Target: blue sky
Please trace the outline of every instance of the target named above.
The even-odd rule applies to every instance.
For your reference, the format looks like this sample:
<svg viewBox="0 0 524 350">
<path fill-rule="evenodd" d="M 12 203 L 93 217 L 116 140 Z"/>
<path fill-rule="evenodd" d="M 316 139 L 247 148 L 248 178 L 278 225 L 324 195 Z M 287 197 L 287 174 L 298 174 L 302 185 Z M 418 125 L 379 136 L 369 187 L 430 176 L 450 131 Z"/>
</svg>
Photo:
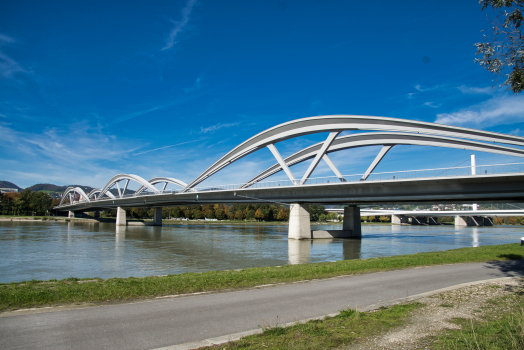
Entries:
<svg viewBox="0 0 524 350">
<path fill-rule="evenodd" d="M 482 41 L 482 30 L 489 30 L 489 24 L 477 1 L 294 1 L 218 1 L 192 0 L 143 2 L 139 1 L 43 1 L 3 0 L 0 6 L 0 177 L 25 188 L 36 183 L 77 184 L 101 187 L 116 173 L 136 174 L 147 179 L 157 176 L 175 177 L 188 183 L 233 147 L 259 132 L 282 122 L 315 115 L 338 114 L 359 114 L 411 119 L 524 135 L 524 96 L 516 96 L 502 88 L 492 89 L 492 76 L 475 63 L 475 42 Z M 425 147 L 395 146 L 375 172 L 455 166 L 469 158 L 469 152 Z M 241 183 L 275 162 L 268 150 L 260 150 L 209 178 L 204 184 Z M 332 158 L 343 174 L 363 173 L 380 148 L 372 147 L 336 153 Z M 285 157 L 327 136 L 321 133 L 276 144 Z M 518 158 L 477 154 L 477 164 L 519 162 Z M 312 176 L 333 175 L 323 163 Z M 308 164 L 291 167 L 298 178 Z M 281 172 L 272 178 L 286 178 Z"/>
</svg>

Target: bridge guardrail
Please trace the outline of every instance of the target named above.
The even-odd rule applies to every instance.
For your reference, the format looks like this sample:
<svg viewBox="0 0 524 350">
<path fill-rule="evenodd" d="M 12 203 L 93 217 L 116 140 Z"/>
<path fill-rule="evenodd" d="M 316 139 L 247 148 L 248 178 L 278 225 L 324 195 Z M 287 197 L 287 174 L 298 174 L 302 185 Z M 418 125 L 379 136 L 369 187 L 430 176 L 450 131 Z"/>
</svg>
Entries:
<svg viewBox="0 0 524 350">
<path fill-rule="evenodd" d="M 403 180 L 407 179 L 428 178 L 459 176 L 475 176 L 499 174 L 514 173 L 522 173 L 524 168 L 524 163 L 510 163 L 506 164 L 480 165 L 475 166 L 475 174 L 472 174 L 473 170 L 472 166 L 429 169 L 400 171 L 379 173 L 371 173 L 365 181 Z M 356 174 L 352 175 L 345 175 L 341 178 L 336 176 L 309 178 L 305 181 L 304 185 L 311 185 L 332 183 L 353 182 L 361 181 L 363 174 Z M 296 185 L 290 180 L 273 180 L 275 181 L 259 182 L 251 184 L 248 188 L 266 188 L 290 186 Z M 232 184 L 228 185 L 223 185 L 194 188 L 196 193 L 220 190 L 230 190 L 239 189 L 246 184 Z M 154 195 L 154 192 L 144 191 L 137 194 L 130 194 L 122 196 L 121 198 L 129 198 L 143 196 Z M 164 190 L 159 194 L 175 194 L 181 191 L 177 190 Z M 73 201 L 73 204 L 80 203 L 85 203 L 84 199 L 79 201 Z M 99 201 L 98 197 L 93 201 Z M 297 183 L 301 180 L 296 180 Z"/>
</svg>

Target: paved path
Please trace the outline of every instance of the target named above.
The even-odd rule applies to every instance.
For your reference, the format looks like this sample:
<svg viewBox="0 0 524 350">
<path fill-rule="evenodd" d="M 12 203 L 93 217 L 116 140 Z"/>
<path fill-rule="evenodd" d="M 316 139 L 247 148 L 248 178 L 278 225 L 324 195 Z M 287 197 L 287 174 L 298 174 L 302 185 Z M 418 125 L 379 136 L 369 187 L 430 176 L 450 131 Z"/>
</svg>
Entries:
<svg viewBox="0 0 524 350">
<path fill-rule="evenodd" d="M 307 282 L 271 286 L 231 292 L 205 294 L 132 303 L 71 310 L 0 317 L 0 349 L 151 349 L 186 343 L 256 329 L 261 325 L 274 325 L 277 321 L 281 324 L 336 312 L 349 306 L 363 308 L 392 300 L 464 283 L 500 277 L 524 275 L 524 260 L 510 262 L 461 264 L 409 269 Z"/>
</svg>

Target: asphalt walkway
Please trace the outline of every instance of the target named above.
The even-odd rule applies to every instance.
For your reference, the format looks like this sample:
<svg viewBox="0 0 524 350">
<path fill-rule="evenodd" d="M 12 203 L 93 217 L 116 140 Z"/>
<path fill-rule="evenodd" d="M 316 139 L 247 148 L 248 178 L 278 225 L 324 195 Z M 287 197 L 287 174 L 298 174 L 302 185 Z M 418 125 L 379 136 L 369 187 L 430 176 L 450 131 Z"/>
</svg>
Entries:
<svg viewBox="0 0 524 350">
<path fill-rule="evenodd" d="M 410 296 L 465 283 L 495 278 L 524 275 L 524 261 L 460 264 L 408 269 L 296 283 L 265 286 L 246 290 L 157 299 L 132 303 L 39 313 L 13 312 L 0 315 L 0 349 L 136 349 L 153 349 L 167 347 L 174 349 L 189 348 L 193 345 L 205 344 L 202 340 L 258 329 L 263 326 L 287 323 L 337 312 L 348 307 L 366 309 Z"/>
</svg>

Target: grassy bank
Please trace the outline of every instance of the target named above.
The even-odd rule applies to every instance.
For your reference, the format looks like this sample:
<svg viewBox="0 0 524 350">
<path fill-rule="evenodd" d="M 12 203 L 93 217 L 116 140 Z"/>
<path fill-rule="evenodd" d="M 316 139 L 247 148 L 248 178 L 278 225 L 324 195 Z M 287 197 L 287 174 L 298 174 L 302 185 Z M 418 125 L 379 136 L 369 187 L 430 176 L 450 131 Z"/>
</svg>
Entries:
<svg viewBox="0 0 524 350">
<path fill-rule="evenodd" d="M 450 330 L 439 336 L 430 338 L 431 344 L 431 349 L 440 350 L 473 350 L 496 349 L 519 350 L 524 349 L 524 291 L 521 287 L 508 289 L 513 293 L 502 298 L 493 298 L 487 301 L 489 306 L 481 307 L 490 309 L 483 316 L 474 320 L 460 317 L 451 321 L 460 326 L 460 329 Z"/>
<path fill-rule="evenodd" d="M 235 289 L 267 284 L 299 281 L 338 276 L 367 273 L 412 267 L 454 263 L 494 261 L 524 259 L 524 248 L 517 244 L 455 249 L 446 251 L 360 260 L 354 260 L 296 265 L 288 265 L 280 267 L 251 268 L 238 271 L 216 271 L 201 273 L 187 273 L 157 277 L 134 278 L 90 279 L 79 280 L 75 278 L 47 281 L 30 281 L 19 283 L 0 284 L 0 311 L 39 306 L 91 302 L 122 301 L 166 295 Z"/>
<path fill-rule="evenodd" d="M 359 339 L 381 333 L 389 329 L 403 325 L 411 311 L 424 305 L 417 303 L 396 305 L 389 308 L 385 306 L 374 312 L 361 312 L 350 309 L 342 311 L 336 316 L 294 325 L 289 327 L 274 326 L 265 328 L 262 334 L 245 337 L 237 341 L 203 348 L 204 349 L 286 349 L 290 348 L 297 349 L 339 349 L 353 343 Z"/>
</svg>

